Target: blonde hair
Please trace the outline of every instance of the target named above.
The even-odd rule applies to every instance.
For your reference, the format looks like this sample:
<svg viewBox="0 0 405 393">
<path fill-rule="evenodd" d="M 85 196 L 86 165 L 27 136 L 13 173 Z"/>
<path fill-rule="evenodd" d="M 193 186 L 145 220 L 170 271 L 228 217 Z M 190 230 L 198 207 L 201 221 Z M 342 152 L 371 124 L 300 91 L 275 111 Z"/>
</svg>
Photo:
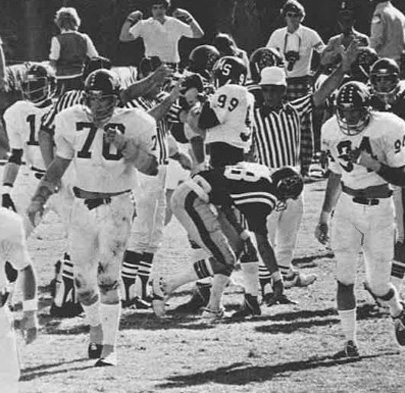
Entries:
<svg viewBox="0 0 405 393">
<path fill-rule="evenodd" d="M 55 20 L 54 20 L 59 29 L 70 30 L 78 30 L 79 27 L 81 23 L 81 21 L 75 8 L 71 7 L 61 7 L 56 13 Z"/>
</svg>

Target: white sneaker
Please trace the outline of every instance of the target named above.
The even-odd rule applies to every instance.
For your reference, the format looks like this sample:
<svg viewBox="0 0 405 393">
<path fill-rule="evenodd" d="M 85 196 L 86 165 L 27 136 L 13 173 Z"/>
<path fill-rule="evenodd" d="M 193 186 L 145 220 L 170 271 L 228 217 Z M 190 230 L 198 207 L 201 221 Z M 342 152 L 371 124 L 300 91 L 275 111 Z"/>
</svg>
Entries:
<svg viewBox="0 0 405 393">
<path fill-rule="evenodd" d="M 118 363 L 117 358 L 117 353 L 114 351 L 108 355 L 97 360 L 97 361 L 94 366 L 96 367 L 100 367 L 117 366 Z"/>
<path fill-rule="evenodd" d="M 209 323 L 213 323 L 217 322 L 223 318 L 224 318 L 225 314 L 225 312 L 223 308 L 221 308 L 218 310 L 212 310 L 208 308 L 204 308 L 204 310 L 201 316 L 201 317 L 205 322 Z"/>
<path fill-rule="evenodd" d="M 165 304 L 167 300 L 168 296 L 164 288 L 166 285 L 164 281 L 163 277 L 157 277 L 152 280 L 152 307 L 154 312 L 157 317 L 163 317 L 165 314 Z"/>
<path fill-rule="evenodd" d="M 305 275 L 300 272 L 294 271 L 292 276 L 290 277 L 283 277 L 284 283 L 284 288 L 301 287 L 306 287 L 310 285 L 315 282 L 317 278 L 317 274 L 309 274 Z"/>
</svg>

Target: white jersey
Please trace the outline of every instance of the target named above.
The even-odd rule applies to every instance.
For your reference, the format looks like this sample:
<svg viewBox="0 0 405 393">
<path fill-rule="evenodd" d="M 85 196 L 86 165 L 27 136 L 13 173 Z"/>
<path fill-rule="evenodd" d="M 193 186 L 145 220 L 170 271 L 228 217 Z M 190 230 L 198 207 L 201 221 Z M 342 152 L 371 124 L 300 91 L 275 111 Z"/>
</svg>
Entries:
<svg viewBox="0 0 405 393">
<path fill-rule="evenodd" d="M 38 137 L 42 117 L 51 109 L 52 105 L 49 105 L 41 108 L 36 106 L 30 101 L 22 100 L 16 102 L 5 111 L 4 116 L 5 123 L 11 149 L 22 149 L 24 152 L 24 157 L 28 166 L 43 171 L 46 169 L 39 146 Z"/>
<path fill-rule="evenodd" d="M 135 188 L 136 183 L 135 174 L 136 170 L 133 165 L 125 161 L 121 153 L 112 145 L 104 141 L 104 130 L 111 128 L 116 129 L 126 136 L 133 138 L 145 150 L 149 153 L 156 156 L 157 143 L 156 124 L 155 120 L 143 110 L 134 108 L 132 109 L 116 108 L 111 119 L 102 129 L 95 126 L 89 119 L 88 108 L 82 105 L 77 105 L 60 112 L 55 119 L 55 141 L 57 150 L 56 154 L 62 158 L 73 160 L 75 176 L 72 185 L 89 192 L 110 193 L 121 192 Z"/>
<path fill-rule="evenodd" d="M 390 113 L 372 112 L 370 121 L 366 128 L 359 134 L 354 136 L 347 136 L 340 129 L 336 116 L 334 116 L 323 125 L 322 132 L 322 136 L 323 150 L 327 151 L 329 158 L 329 169 L 334 172 L 342 175 L 342 181 L 346 186 L 357 190 L 388 183 L 375 172 L 368 169 L 351 161 L 348 154 L 352 150 L 359 148 L 368 152 L 376 159 L 383 164 L 393 167 L 400 167 L 405 165 L 405 122 L 397 116 Z"/>
<path fill-rule="evenodd" d="M 243 86 L 229 84 L 220 87 L 210 99 L 210 106 L 215 113 L 220 124 L 207 130 L 206 139 L 206 143 L 223 142 L 238 148 L 242 148 L 247 152 L 251 146 L 252 140 L 253 109 L 254 107 L 254 96 L 248 92 L 247 88 Z"/>
<path fill-rule="evenodd" d="M 5 262 L 8 261 L 12 264 L 14 268 L 19 270 L 24 268 L 31 263 L 27 250 L 23 222 L 23 218 L 19 215 L 8 209 L 0 207 L 0 291 L 7 285 L 7 279 L 5 273 Z"/>
</svg>

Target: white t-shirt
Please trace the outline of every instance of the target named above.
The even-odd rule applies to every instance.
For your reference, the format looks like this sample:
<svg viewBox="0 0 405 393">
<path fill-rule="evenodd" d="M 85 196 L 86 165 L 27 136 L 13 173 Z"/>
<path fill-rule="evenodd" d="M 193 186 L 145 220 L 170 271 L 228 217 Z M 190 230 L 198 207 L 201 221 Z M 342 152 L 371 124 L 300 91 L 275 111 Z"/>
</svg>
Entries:
<svg viewBox="0 0 405 393">
<path fill-rule="evenodd" d="M 207 130 L 205 142 L 208 144 L 216 142 L 223 142 L 238 148 L 243 148 L 245 152 L 249 151 L 252 141 L 253 110 L 254 106 L 254 96 L 248 92 L 247 88 L 243 86 L 229 84 L 220 87 L 210 99 L 210 106 L 215 113 L 220 124 Z"/>
<path fill-rule="evenodd" d="M 287 78 L 309 76 L 313 49 L 320 53 L 325 49 L 325 45 L 317 32 L 305 26 L 300 25 L 300 26 L 295 32 L 291 33 L 288 32 L 286 27 L 275 30 L 270 37 L 266 47 L 277 49 L 281 54 L 285 63 Z M 300 59 L 296 61 L 291 72 L 286 69 L 288 64 L 285 58 L 285 53 L 289 51 L 294 51 L 299 53 Z"/>
<path fill-rule="evenodd" d="M 391 167 L 401 167 L 405 165 L 405 121 L 393 114 L 384 112 L 374 112 L 368 125 L 360 134 L 353 136 L 347 136 L 340 130 L 336 115 L 334 116 L 323 125 L 322 132 L 322 140 L 323 150 L 327 151 L 329 158 L 329 169 L 335 173 L 342 175 L 342 182 L 347 186 L 353 189 L 358 190 L 364 189 L 371 186 L 376 186 L 388 183 L 374 171 L 370 171 L 366 168 L 350 161 L 348 155 L 350 151 L 362 146 L 361 149 L 367 151 L 380 162 Z"/>
<path fill-rule="evenodd" d="M 109 122 L 102 128 L 98 128 L 89 120 L 88 108 L 82 105 L 77 105 L 60 112 L 55 119 L 55 141 L 57 150 L 56 154 L 62 158 L 73 160 L 73 164 L 75 175 L 72 185 L 89 192 L 110 193 L 122 192 L 134 188 L 136 183 L 135 174 L 136 169 L 132 164 L 125 160 L 121 153 L 112 145 L 104 142 L 104 129 L 114 128 L 134 140 L 147 152 L 156 156 L 157 141 L 156 122 L 152 117 L 142 110 L 135 108 L 131 109 L 117 108 Z"/>
<path fill-rule="evenodd" d="M 173 63 L 179 63 L 180 59 L 178 51 L 178 42 L 182 36 L 193 38 L 193 33 L 191 27 L 175 18 L 171 17 L 167 17 L 166 21 L 163 24 L 155 19 L 151 18 L 139 21 L 128 31 L 132 34 L 134 38 L 142 37 L 144 42 L 145 50 L 145 57 L 158 56 L 162 62 Z"/>
<path fill-rule="evenodd" d="M 38 135 L 41 123 L 41 118 L 51 109 L 51 105 L 41 108 L 37 107 L 30 101 L 21 100 L 16 102 L 6 110 L 3 117 L 4 119 L 11 149 L 23 149 L 25 160 L 28 166 L 41 170 L 46 170 L 40 149 L 38 139 Z"/>
</svg>

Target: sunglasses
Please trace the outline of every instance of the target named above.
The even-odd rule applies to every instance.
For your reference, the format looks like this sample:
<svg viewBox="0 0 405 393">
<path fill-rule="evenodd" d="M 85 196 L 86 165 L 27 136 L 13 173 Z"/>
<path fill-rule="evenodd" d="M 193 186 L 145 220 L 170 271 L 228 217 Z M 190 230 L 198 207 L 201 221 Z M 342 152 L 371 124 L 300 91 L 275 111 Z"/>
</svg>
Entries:
<svg viewBox="0 0 405 393">
<path fill-rule="evenodd" d="M 297 18 L 301 16 L 300 14 L 296 13 L 289 12 L 285 14 L 287 15 L 285 16 L 292 18 Z"/>
</svg>

